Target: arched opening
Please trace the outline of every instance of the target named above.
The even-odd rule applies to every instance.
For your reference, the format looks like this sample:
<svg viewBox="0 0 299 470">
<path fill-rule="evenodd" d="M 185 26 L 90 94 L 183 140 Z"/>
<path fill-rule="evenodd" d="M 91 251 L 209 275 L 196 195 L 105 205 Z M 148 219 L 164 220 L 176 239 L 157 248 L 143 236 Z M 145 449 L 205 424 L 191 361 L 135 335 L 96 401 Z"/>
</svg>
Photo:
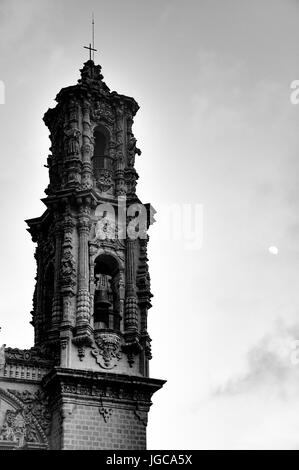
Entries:
<svg viewBox="0 0 299 470">
<path fill-rule="evenodd" d="M 44 292 L 44 323 L 46 331 L 51 325 L 52 321 L 52 308 L 54 292 L 54 277 L 55 275 L 53 263 L 50 263 L 47 268 L 45 273 Z"/>
<path fill-rule="evenodd" d="M 95 262 L 95 269 L 94 273 L 95 277 L 94 317 L 94 328 L 96 331 L 101 330 L 108 330 L 119 331 L 120 327 L 119 300 L 119 268 L 118 263 L 114 257 L 106 254 L 103 254 L 98 257 Z"/>
<path fill-rule="evenodd" d="M 102 126 L 97 126 L 94 130 L 94 151 L 92 160 L 95 177 L 99 178 L 101 170 L 112 170 L 112 160 L 109 155 L 109 134 L 107 130 Z"/>
</svg>

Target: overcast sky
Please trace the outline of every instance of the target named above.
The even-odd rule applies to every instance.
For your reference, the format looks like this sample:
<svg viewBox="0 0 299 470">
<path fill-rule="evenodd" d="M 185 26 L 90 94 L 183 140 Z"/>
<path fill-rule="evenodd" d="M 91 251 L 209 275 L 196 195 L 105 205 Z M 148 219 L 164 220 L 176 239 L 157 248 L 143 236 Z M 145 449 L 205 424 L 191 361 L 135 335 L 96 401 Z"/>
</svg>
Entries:
<svg viewBox="0 0 299 470">
<path fill-rule="evenodd" d="M 84 0 L 0 0 L 0 78 L 6 86 L 5 104 L 0 105 L 0 196 L 2 229 L 0 249 L 1 325 L 0 343 L 16 347 L 31 347 L 33 340 L 33 329 L 29 324 L 35 272 L 34 249 L 23 219 L 40 216 L 44 209 L 41 199 L 47 183 L 46 159 L 50 145 L 42 117 L 61 88 L 75 84 L 88 53 L 82 47 L 90 42 L 90 15 L 95 11 L 97 60 L 102 66 L 105 80 L 110 89 L 134 97 L 141 107 L 133 128 L 143 155 L 136 160 L 139 174 L 138 194 L 144 202 L 151 202 L 158 212 L 151 234 L 149 257 L 154 298 L 149 323 L 153 344 L 152 377 L 168 379 L 166 386 L 155 395 L 148 428 L 148 447 L 159 449 L 178 449 L 299 448 L 299 366 L 291 361 L 292 346 L 299 337 L 299 300 L 298 291 L 299 257 L 299 107 L 290 103 L 290 83 L 299 77 L 299 2 L 295 0 Z M 171 204 L 203 205 L 203 244 L 201 250 L 187 249 L 186 240 L 166 240 L 162 214 Z M 270 246 L 278 247 L 278 254 L 269 253 Z"/>
</svg>

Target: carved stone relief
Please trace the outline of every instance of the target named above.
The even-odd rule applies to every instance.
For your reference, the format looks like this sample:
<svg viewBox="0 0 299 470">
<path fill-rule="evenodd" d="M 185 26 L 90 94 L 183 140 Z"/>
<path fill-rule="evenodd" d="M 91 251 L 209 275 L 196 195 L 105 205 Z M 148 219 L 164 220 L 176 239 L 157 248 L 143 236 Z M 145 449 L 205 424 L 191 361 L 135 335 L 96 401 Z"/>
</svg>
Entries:
<svg viewBox="0 0 299 470">
<path fill-rule="evenodd" d="M 108 422 L 112 414 L 112 408 L 108 408 L 107 406 L 104 406 L 102 400 L 101 401 L 101 406 L 99 408 L 99 412 L 102 416 L 105 422 Z"/>
<path fill-rule="evenodd" d="M 95 337 L 95 342 L 91 351 L 91 354 L 96 358 L 96 362 L 103 368 L 108 370 L 116 367 L 117 363 L 121 358 L 121 341 L 119 336 L 115 333 L 98 333 Z"/>
<path fill-rule="evenodd" d="M 23 391 L 15 390 L 0 390 L 0 443 L 3 442 L 15 443 L 15 448 L 21 448 L 30 443 L 45 445 L 47 444 L 47 436 L 49 433 L 51 415 L 48 410 L 48 403 L 44 394 L 39 391 L 35 393 L 27 390 Z"/>
</svg>

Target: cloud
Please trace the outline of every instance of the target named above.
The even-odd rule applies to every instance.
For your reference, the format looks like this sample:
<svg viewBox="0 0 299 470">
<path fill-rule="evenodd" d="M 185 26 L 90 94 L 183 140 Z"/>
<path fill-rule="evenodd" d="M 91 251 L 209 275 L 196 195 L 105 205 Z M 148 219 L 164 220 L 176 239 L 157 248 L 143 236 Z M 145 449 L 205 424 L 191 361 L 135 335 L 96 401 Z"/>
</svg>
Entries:
<svg viewBox="0 0 299 470">
<path fill-rule="evenodd" d="M 209 397 L 199 405 L 196 416 L 200 423 L 198 439 L 201 448 L 228 449 L 295 449 L 299 447 L 299 390 L 299 366 L 294 359 L 295 346 L 298 349 L 299 329 L 299 323 L 287 326 L 281 319 L 271 333 L 264 336 L 247 353 L 247 369 L 245 373 L 231 378 L 214 389 Z"/>
<path fill-rule="evenodd" d="M 257 392 L 273 396 L 279 399 L 288 400 L 296 400 L 299 395 L 299 368 L 297 364 L 295 355 L 297 346 L 296 342 L 299 338 L 299 323 L 288 327 L 280 321 L 274 332 L 264 336 L 247 354 L 247 372 L 240 377 L 232 378 L 228 382 L 217 388 L 214 392 L 214 396 L 234 396 L 238 394 Z"/>
</svg>

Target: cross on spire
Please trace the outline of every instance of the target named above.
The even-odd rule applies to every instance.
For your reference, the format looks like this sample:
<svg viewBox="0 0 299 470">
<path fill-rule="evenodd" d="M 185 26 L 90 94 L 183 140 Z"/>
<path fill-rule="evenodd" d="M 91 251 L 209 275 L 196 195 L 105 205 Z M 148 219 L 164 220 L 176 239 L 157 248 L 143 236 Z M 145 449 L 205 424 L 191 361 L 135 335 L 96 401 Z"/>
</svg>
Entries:
<svg viewBox="0 0 299 470">
<path fill-rule="evenodd" d="M 98 50 L 94 48 L 93 49 L 91 44 L 90 43 L 89 46 L 83 46 L 84 48 L 89 50 L 89 60 L 93 60 L 94 58 L 94 52 Z M 92 53 L 93 50 L 93 55 Z"/>
<path fill-rule="evenodd" d="M 92 13 L 92 43 L 89 44 L 89 46 L 83 46 L 84 48 L 89 50 L 89 60 L 93 60 L 94 62 L 94 52 L 97 52 L 97 49 L 95 49 L 94 41 L 95 33 L 95 29 L 94 24 L 95 26 L 94 17 L 94 13 Z"/>
</svg>

